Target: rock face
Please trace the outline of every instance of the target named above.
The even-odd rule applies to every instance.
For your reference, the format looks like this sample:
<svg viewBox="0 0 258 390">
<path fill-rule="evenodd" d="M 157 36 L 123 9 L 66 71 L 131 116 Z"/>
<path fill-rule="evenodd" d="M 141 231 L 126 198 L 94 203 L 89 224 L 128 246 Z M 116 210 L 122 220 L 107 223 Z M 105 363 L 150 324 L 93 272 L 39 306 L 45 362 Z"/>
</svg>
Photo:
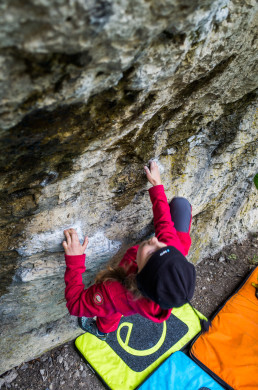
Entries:
<svg viewBox="0 0 258 390">
<path fill-rule="evenodd" d="M 140 240 L 152 233 L 152 214 L 143 167 L 151 158 L 156 158 L 162 168 L 164 185 L 169 199 L 176 195 L 188 197 L 193 207 L 192 248 L 189 259 L 195 263 L 233 241 L 242 239 L 257 228 L 258 217 L 254 202 L 257 194 L 252 181 L 257 169 L 257 76 L 255 72 L 257 17 L 255 1 L 249 0 L 183 0 L 81 1 L 49 0 L 21 2 L 3 0 L 0 6 L 1 120 L 1 199 L 1 271 L 0 297 L 1 364 L 0 373 L 80 334 L 75 319 L 70 318 L 65 307 L 63 277 L 65 266 L 61 244 L 64 228 L 75 226 L 81 238 L 87 233 L 91 242 L 88 248 L 86 286 L 91 283 L 97 270 L 113 256 L 119 258 L 127 246 Z"/>
</svg>

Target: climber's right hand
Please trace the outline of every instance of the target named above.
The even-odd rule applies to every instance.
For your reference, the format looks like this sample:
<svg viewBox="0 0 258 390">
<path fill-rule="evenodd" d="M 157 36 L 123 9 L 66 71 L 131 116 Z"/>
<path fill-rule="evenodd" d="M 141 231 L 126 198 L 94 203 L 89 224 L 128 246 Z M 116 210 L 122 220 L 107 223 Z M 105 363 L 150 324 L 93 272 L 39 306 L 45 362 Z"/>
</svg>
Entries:
<svg viewBox="0 0 258 390">
<path fill-rule="evenodd" d="M 161 182 L 160 174 L 159 169 L 159 168 L 156 162 L 155 161 L 151 161 L 150 164 L 150 169 L 146 166 L 144 166 L 144 168 L 148 181 L 154 186 L 163 184 Z"/>
</svg>

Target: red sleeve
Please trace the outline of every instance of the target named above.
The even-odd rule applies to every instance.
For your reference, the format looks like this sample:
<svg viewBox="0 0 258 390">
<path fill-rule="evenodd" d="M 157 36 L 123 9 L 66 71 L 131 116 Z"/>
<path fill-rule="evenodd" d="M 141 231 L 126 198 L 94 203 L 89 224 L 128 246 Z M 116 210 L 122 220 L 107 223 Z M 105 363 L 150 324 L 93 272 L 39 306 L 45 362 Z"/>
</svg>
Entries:
<svg viewBox="0 0 258 390">
<path fill-rule="evenodd" d="M 168 206 L 167 198 L 165 194 L 163 185 L 159 185 L 150 188 L 149 193 L 153 208 L 154 222 L 155 234 L 158 240 L 168 245 L 174 246 L 177 249 L 185 256 L 188 252 L 191 244 L 191 240 L 189 234 L 187 238 L 185 236 L 181 237 L 180 233 L 175 229 L 174 224 L 171 218 L 170 209 L 169 204 Z"/>
<path fill-rule="evenodd" d="M 140 245 L 136 245 L 134 246 L 129 248 L 126 252 L 119 264 L 119 266 L 126 268 L 131 266 L 134 262 L 135 263 L 137 253 L 139 246 Z"/>
<path fill-rule="evenodd" d="M 82 275 L 85 271 L 85 255 L 75 256 L 69 256 L 65 255 L 66 264 L 65 281 L 66 286 L 65 291 L 65 296 L 67 303 L 66 305 L 70 314 L 79 317 L 83 316 L 88 317 L 100 316 L 101 317 L 109 315 L 115 312 L 113 304 L 108 291 L 103 283 L 93 285 L 86 289 L 82 281 Z"/>
<path fill-rule="evenodd" d="M 184 232 L 178 232 L 177 230 L 177 234 L 180 240 L 183 245 L 185 250 L 185 255 L 184 253 L 185 257 L 188 253 L 191 245 L 191 238 L 189 232 L 188 233 Z"/>
</svg>

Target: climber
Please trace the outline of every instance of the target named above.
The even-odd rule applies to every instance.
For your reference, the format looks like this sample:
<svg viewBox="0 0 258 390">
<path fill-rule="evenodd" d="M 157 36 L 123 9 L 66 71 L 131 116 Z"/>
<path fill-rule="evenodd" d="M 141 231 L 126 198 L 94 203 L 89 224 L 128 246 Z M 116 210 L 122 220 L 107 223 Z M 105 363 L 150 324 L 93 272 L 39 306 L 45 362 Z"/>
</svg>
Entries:
<svg viewBox="0 0 258 390">
<path fill-rule="evenodd" d="M 190 301 L 194 293 L 195 281 L 195 267 L 185 259 L 191 244 L 190 232 L 191 218 L 191 205 L 185 198 L 175 197 L 169 205 L 161 181 L 158 165 L 155 161 L 151 161 L 150 167 L 144 167 L 148 181 L 152 184 L 149 193 L 153 208 L 155 235 L 147 240 L 128 249 L 118 266 L 110 266 L 97 275 L 95 284 L 86 289 L 82 281 L 82 275 L 85 271 L 85 253 L 88 243 L 88 237 L 80 244 L 77 232 L 73 229 L 68 229 L 64 231 L 66 239 L 63 243 L 66 263 L 65 280 L 66 285 L 65 296 L 70 314 L 79 317 L 79 325 L 85 331 L 95 335 L 100 339 L 105 340 L 108 333 L 116 330 L 122 315 L 127 316 L 138 313 L 144 317 L 159 323 L 168 319 L 173 307 L 178 307 Z"/>
</svg>

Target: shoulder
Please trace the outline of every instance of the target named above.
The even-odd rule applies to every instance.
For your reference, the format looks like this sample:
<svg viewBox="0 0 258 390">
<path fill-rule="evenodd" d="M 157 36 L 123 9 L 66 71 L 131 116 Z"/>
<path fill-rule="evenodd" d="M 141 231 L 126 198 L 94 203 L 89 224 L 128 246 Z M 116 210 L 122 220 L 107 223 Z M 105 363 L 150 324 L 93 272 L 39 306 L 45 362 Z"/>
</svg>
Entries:
<svg viewBox="0 0 258 390">
<path fill-rule="evenodd" d="M 128 308 L 128 303 L 131 298 L 132 298 L 132 294 L 119 282 L 117 281 L 107 281 L 109 282 L 105 282 L 109 295 L 112 300 L 114 307 L 123 314 L 127 312 Z"/>
<path fill-rule="evenodd" d="M 126 289 L 120 282 L 116 281 L 107 281 L 103 283 L 105 289 L 109 294 L 113 298 L 117 296 L 123 294 L 121 295 L 126 294 Z"/>
<path fill-rule="evenodd" d="M 132 247 L 131 247 L 127 250 L 119 264 L 119 266 L 126 268 L 129 266 L 127 265 L 136 264 L 136 257 L 139 246 L 140 245 L 136 245 Z"/>
</svg>

